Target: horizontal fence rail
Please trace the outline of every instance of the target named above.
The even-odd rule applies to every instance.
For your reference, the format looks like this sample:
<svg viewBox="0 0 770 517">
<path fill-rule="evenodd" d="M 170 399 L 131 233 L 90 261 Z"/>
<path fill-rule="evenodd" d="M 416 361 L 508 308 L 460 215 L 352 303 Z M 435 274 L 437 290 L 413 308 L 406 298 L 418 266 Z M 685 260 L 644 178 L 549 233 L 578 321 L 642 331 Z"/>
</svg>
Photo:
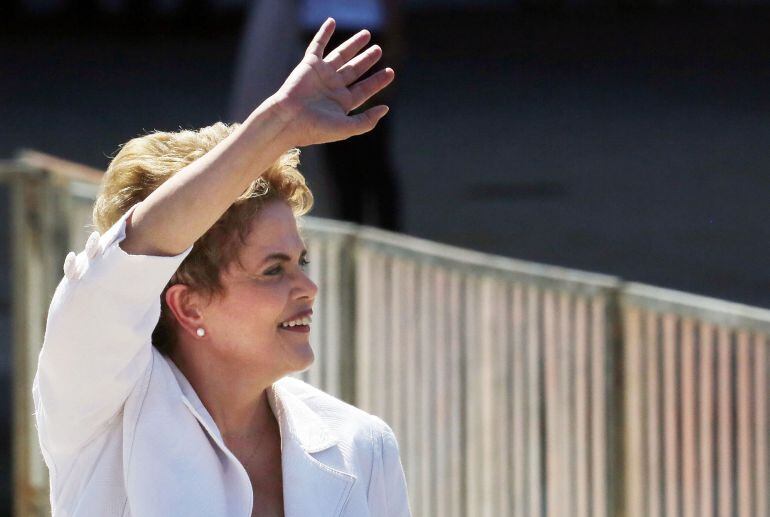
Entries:
<svg viewBox="0 0 770 517">
<path fill-rule="evenodd" d="M 293 375 L 384 419 L 397 434 L 414 516 L 655 516 L 768 515 L 768 358 L 770 311 L 648 286 L 625 283 L 614 277 L 499 257 L 351 224 L 305 217 L 299 223 L 310 257 L 309 274 L 319 287 L 310 342 L 317 358 L 311 368 Z M 31 384 L 42 339 L 46 311 L 68 249 L 80 250 L 91 230 L 90 217 L 99 172 L 30 151 L 14 162 L 0 162 L 0 183 L 13 191 L 15 403 L 14 456 L 16 515 L 48 515 L 48 484 L 32 417 Z"/>
</svg>

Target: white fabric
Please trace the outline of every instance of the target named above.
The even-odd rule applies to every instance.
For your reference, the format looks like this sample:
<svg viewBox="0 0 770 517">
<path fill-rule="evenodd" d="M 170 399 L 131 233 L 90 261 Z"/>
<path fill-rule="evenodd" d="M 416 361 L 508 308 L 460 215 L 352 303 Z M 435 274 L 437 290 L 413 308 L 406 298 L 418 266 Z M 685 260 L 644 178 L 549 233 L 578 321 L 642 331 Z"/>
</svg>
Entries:
<svg viewBox="0 0 770 517">
<path fill-rule="evenodd" d="M 383 27 L 385 19 L 384 7 L 380 0 L 299 0 L 299 20 L 302 28 L 317 31 L 325 20 L 329 17 L 335 18 L 336 27 L 357 31 L 363 29 L 378 30 Z"/>
<path fill-rule="evenodd" d="M 191 248 L 174 257 L 129 255 L 117 245 L 125 238 L 125 222 L 133 207 L 88 250 L 97 251 L 92 258 L 82 251 L 57 287 L 49 311 L 45 337 L 32 390 L 40 446 L 50 474 L 51 502 L 54 517 L 170 517 L 249 517 L 252 511 L 253 491 L 246 470 L 226 446 L 215 423 L 183 373 L 151 345 L 150 337 L 160 314 L 160 293 Z M 286 376 L 268 389 L 268 399 L 280 426 L 285 516 L 289 517 L 324 516 L 410 516 L 405 479 L 395 436 L 387 423 L 299 380 Z"/>
</svg>

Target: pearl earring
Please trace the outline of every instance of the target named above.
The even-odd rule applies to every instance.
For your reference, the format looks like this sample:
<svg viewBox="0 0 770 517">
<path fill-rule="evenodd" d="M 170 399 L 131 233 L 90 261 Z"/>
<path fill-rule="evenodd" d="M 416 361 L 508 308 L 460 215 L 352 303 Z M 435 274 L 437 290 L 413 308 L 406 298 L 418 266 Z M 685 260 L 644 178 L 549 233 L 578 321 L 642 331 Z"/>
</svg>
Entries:
<svg viewBox="0 0 770 517">
<path fill-rule="evenodd" d="M 201 337 L 205 336 L 205 332 L 204 328 L 198 328 L 196 332 L 199 337 Z"/>
</svg>

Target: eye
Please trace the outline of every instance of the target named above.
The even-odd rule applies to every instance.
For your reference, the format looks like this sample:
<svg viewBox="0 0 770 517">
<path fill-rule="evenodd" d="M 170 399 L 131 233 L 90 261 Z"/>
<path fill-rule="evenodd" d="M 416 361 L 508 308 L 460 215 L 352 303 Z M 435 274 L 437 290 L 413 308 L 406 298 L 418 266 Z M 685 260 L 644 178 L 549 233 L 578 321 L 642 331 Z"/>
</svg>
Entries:
<svg viewBox="0 0 770 517">
<path fill-rule="evenodd" d="M 268 275 L 273 276 L 279 274 L 282 270 L 282 266 L 279 265 L 274 268 L 266 271 L 265 274 Z"/>
<path fill-rule="evenodd" d="M 273 268 L 266 271 L 265 270 L 265 274 L 271 276 L 275 276 L 281 273 L 284 268 L 279 264 Z M 310 261 L 303 257 L 299 261 L 300 268 L 305 270 L 306 266 L 310 264 Z"/>
</svg>

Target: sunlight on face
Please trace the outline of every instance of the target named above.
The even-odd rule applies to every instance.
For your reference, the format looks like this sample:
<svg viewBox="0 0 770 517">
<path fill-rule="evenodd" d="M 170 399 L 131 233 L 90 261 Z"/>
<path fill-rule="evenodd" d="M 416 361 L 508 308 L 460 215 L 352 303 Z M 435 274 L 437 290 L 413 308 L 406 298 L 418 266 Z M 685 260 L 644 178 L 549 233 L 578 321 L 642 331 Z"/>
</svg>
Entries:
<svg viewBox="0 0 770 517">
<path fill-rule="evenodd" d="M 212 344 L 225 360 L 242 362 L 276 374 L 276 376 L 307 369 L 315 358 L 309 343 L 309 327 L 296 326 L 293 330 L 282 327 L 281 323 L 311 311 L 318 288 L 305 273 L 305 247 L 297 229 L 296 220 L 288 204 L 282 201 L 270 201 L 261 208 L 252 222 L 246 244 L 240 251 L 242 270 L 235 261 L 221 276 L 226 295 L 213 301 L 206 309 L 206 319 L 210 327 Z"/>
</svg>

